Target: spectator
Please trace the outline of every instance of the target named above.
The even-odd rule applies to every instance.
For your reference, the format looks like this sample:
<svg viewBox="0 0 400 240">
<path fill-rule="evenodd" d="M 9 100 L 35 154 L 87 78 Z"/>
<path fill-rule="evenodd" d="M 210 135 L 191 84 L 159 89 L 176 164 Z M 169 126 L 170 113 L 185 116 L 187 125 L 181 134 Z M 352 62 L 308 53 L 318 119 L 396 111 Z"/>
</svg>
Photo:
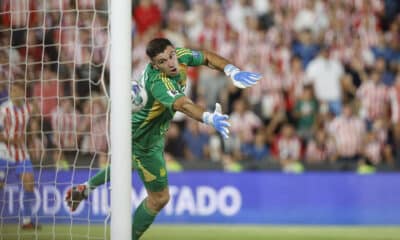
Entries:
<svg viewBox="0 0 400 240">
<path fill-rule="evenodd" d="M 366 134 L 366 136 L 363 151 L 363 157 L 372 163 L 372 165 L 376 166 L 382 162 L 382 157 L 383 151 L 382 146 L 378 138 L 376 131 L 371 131 Z"/>
<path fill-rule="evenodd" d="M 40 122 L 38 118 L 31 118 L 29 125 L 27 139 L 27 145 L 29 153 L 31 159 L 34 164 L 36 163 L 40 164 L 40 160 L 41 161 L 43 156 L 45 156 L 45 150 L 47 147 L 47 139 L 42 136 L 41 126 Z"/>
<path fill-rule="evenodd" d="M 309 164 L 325 164 L 333 161 L 334 153 L 334 148 L 333 144 L 329 139 L 327 133 L 323 130 L 325 129 L 318 129 L 314 135 L 314 138 L 309 141 L 306 148 L 305 158 L 305 162 Z"/>
<path fill-rule="evenodd" d="M 53 152 L 53 158 L 55 165 L 57 169 L 62 169 L 66 170 L 69 168 L 67 160 L 65 155 L 69 153 L 76 154 L 76 150 L 78 146 L 78 139 L 76 133 L 78 128 L 77 126 L 79 122 L 78 114 L 74 108 L 72 99 L 66 98 L 62 98 L 60 101 L 60 105 L 55 108 L 52 112 L 51 122 L 53 131 L 52 143 L 57 147 L 57 150 Z"/>
<path fill-rule="evenodd" d="M 187 150 L 186 144 L 182 136 L 181 131 L 179 127 L 176 123 L 172 122 L 166 135 L 165 151 L 164 156 L 165 154 L 166 165 L 167 169 L 173 171 L 178 172 L 183 170 L 183 168 L 179 161 L 187 160 L 191 160 Z"/>
<path fill-rule="evenodd" d="M 11 45 L 19 49 L 23 47 L 26 43 L 26 31 L 27 27 L 35 26 L 38 16 L 38 11 L 35 11 L 38 6 L 36 0 L 27 1 L 25 0 L 3 0 L 1 6 L 1 21 L 4 28 L 12 28 L 12 38 Z"/>
<path fill-rule="evenodd" d="M 246 30 L 246 25 L 245 21 L 247 16 L 255 16 L 256 12 L 252 5 L 251 1 L 245 0 L 235 0 L 232 5 L 228 9 L 226 14 L 229 22 L 233 29 L 237 32 L 242 32 Z"/>
<path fill-rule="evenodd" d="M 319 48 L 318 44 L 315 43 L 310 29 L 305 29 L 298 34 L 298 39 L 294 43 L 292 47 L 292 49 L 293 55 L 298 56 L 301 58 L 303 64 L 303 68 L 306 69 L 311 60 L 318 54 Z"/>
<path fill-rule="evenodd" d="M 345 67 L 346 74 L 343 77 L 341 81 L 342 81 L 343 91 L 343 100 L 344 102 L 348 102 L 353 101 L 356 96 L 357 89 L 359 88 L 362 83 L 363 82 L 368 80 L 368 75 L 366 74 L 365 67 L 364 67 L 362 62 L 359 58 L 355 57 L 352 57 L 350 61 Z"/>
<path fill-rule="evenodd" d="M 382 154 L 381 158 L 381 162 L 382 164 L 386 164 L 386 166 L 392 167 L 394 166 L 393 147 L 392 147 L 394 144 L 393 139 L 393 135 L 391 129 L 389 128 L 390 124 L 389 123 L 386 119 L 383 118 L 375 120 L 371 131 L 375 134 L 377 139 L 379 142 L 381 149 L 381 154 Z"/>
<path fill-rule="evenodd" d="M 311 29 L 316 36 L 328 26 L 329 20 L 325 13 L 324 8 L 322 1 L 306 1 L 304 6 L 297 14 L 294 21 L 294 30 L 298 32 L 302 31 L 306 29 Z"/>
<path fill-rule="evenodd" d="M 184 7 L 182 3 L 177 1 L 172 2 L 172 6 L 167 14 L 166 19 L 166 24 L 165 28 L 163 28 L 162 32 L 162 36 L 168 39 L 176 46 L 186 46 L 186 40 L 183 34 L 182 35 L 183 31 L 184 24 L 182 20 L 184 17 L 184 11 L 185 11 Z"/>
<path fill-rule="evenodd" d="M 187 126 L 184 132 L 183 133 L 183 139 L 186 145 L 187 150 L 187 154 L 186 156 L 188 160 L 203 160 L 208 154 L 208 147 L 209 137 L 207 134 L 200 132 L 199 125 L 200 124 L 196 121 L 188 118 L 187 122 Z"/>
<path fill-rule="evenodd" d="M 306 86 L 303 91 L 302 97 L 296 103 L 294 111 L 297 122 L 297 126 L 296 130 L 297 130 L 299 135 L 304 139 L 309 139 L 311 136 L 313 128 L 317 119 L 318 110 L 318 103 L 313 94 L 312 86 Z"/>
<path fill-rule="evenodd" d="M 362 67 L 371 67 L 374 63 L 374 57 L 373 53 L 368 46 L 369 45 L 363 45 L 361 40 L 360 37 L 355 37 L 355 39 L 353 40 L 351 45 L 348 45 L 345 54 L 344 58 L 344 62 L 347 63 L 352 59 L 358 59 Z"/>
<path fill-rule="evenodd" d="M 385 59 L 381 57 L 379 58 L 377 58 L 375 62 L 375 69 L 380 75 L 382 83 L 383 83 L 388 86 L 392 86 L 394 84 L 395 76 L 390 70 L 389 72 Z"/>
<path fill-rule="evenodd" d="M 199 97 L 203 97 L 206 102 L 206 106 L 204 106 L 208 109 L 213 109 L 214 107 L 214 103 L 219 101 L 220 96 L 220 92 L 224 91 L 224 90 L 227 86 L 229 82 L 227 80 L 225 76 L 215 71 L 204 69 L 204 70 L 200 72 L 199 80 L 198 82 L 197 89 L 197 93 Z"/>
<path fill-rule="evenodd" d="M 107 129 L 107 123 L 108 103 L 105 98 L 100 96 L 94 95 L 92 99 L 88 100 L 84 103 L 83 111 L 83 115 L 80 121 L 79 132 L 85 134 L 82 136 L 81 147 L 82 152 L 86 153 L 90 153 L 97 157 L 99 168 L 105 168 L 108 164 L 108 150 L 107 131 L 104 130 Z"/>
<path fill-rule="evenodd" d="M 375 58 L 384 58 L 385 60 L 389 60 L 389 53 L 390 49 L 388 49 L 388 48 L 384 34 L 380 34 L 378 37 L 378 39 L 377 43 L 371 46 L 371 50 Z"/>
<path fill-rule="evenodd" d="M 301 59 L 297 56 L 293 56 L 290 62 L 290 68 L 285 74 L 285 90 L 288 92 L 288 96 L 291 102 L 295 103 L 297 99 L 301 98 L 303 90 L 303 88 L 305 80 L 305 73 L 303 69 Z"/>
<path fill-rule="evenodd" d="M 57 76 L 55 74 L 50 68 L 50 66 L 45 66 L 43 69 L 43 77 L 42 81 L 34 83 L 33 91 L 33 95 L 39 102 L 40 115 L 44 117 L 45 124 L 50 124 L 51 120 L 51 112 L 56 108 L 57 104 L 59 98 L 63 96 L 63 88 L 62 84 L 57 80 Z"/>
<path fill-rule="evenodd" d="M 328 131 L 330 135 L 333 139 L 335 143 L 335 147 L 337 156 L 335 157 L 338 164 L 341 170 L 354 170 L 362 152 L 363 142 L 364 136 L 365 138 L 366 129 L 365 125 L 361 118 L 354 115 L 351 105 L 345 104 L 343 107 L 342 114 L 334 118 L 332 122 L 328 126 Z"/>
<path fill-rule="evenodd" d="M 235 101 L 234 106 L 234 110 L 230 117 L 231 126 L 231 130 L 233 135 L 235 135 L 231 137 L 235 137 L 239 138 L 241 143 L 249 143 L 253 141 L 254 137 L 254 130 L 260 127 L 262 123 L 259 117 L 253 112 L 249 109 L 247 103 L 245 99 L 242 98 Z"/>
<path fill-rule="evenodd" d="M 353 76 L 350 74 L 344 74 L 341 81 L 342 83 L 343 98 L 342 96 L 343 103 L 353 102 L 356 95 L 357 89 L 358 87 L 355 86 L 355 84 Z"/>
<path fill-rule="evenodd" d="M 381 74 L 375 70 L 370 74 L 370 79 L 362 83 L 360 87 L 357 91 L 357 98 L 360 102 L 360 116 L 367 121 L 367 127 L 370 128 L 373 121 L 379 118 L 383 118 L 387 117 L 390 99 L 389 98 L 389 90 L 387 86 L 385 86 L 381 80 Z"/>
<path fill-rule="evenodd" d="M 280 135 L 276 138 L 274 142 L 275 154 L 284 172 L 293 173 L 300 173 L 304 170 L 302 164 L 300 163 L 301 157 L 301 144 L 300 140 L 297 136 L 294 128 L 292 125 L 287 123 L 281 128 Z"/>
<path fill-rule="evenodd" d="M 161 23 L 162 18 L 160 9 L 159 8 L 153 1 L 154 0 L 139 0 L 139 2 L 138 6 L 134 7 L 133 14 L 133 18 L 136 24 L 137 31 L 139 34 L 143 34 L 147 31 L 152 31 L 159 28 Z"/>
<path fill-rule="evenodd" d="M 169 155 L 171 159 L 177 160 L 182 161 L 180 160 L 186 159 L 190 160 L 193 158 L 190 158 L 187 152 L 186 142 L 184 140 L 182 136 L 183 136 L 179 127 L 175 122 L 171 122 L 169 129 L 166 136 L 165 152 Z"/>
<path fill-rule="evenodd" d="M 242 147 L 241 151 L 244 158 L 249 160 L 258 161 L 265 161 L 269 156 L 269 149 L 267 144 L 266 143 L 266 139 L 264 131 L 260 130 L 259 129 L 255 135 L 254 142 L 245 144 L 242 145 Z"/>
<path fill-rule="evenodd" d="M 194 1 L 191 6 L 191 9 L 185 12 L 185 18 L 184 16 L 185 22 L 185 29 L 187 33 L 189 40 L 189 42 L 196 42 L 199 37 L 200 33 L 202 30 L 204 25 L 203 21 L 198 21 L 203 17 L 205 9 L 205 5 L 203 4 L 199 1 Z"/>
<path fill-rule="evenodd" d="M 344 72 L 342 64 L 337 60 L 331 58 L 329 54 L 329 47 L 323 47 L 320 52 L 317 58 L 311 61 L 309 65 L 306 70 L 307 79 L 307 83 L 312 84 L 317 98 L 322 104 L 326 103 L 329 107 L 329 110 L 336 115 L 340 114 L 341 108 L 341 99 L 342 95 L 341 86 L 341 79 Z"/>
</svg>

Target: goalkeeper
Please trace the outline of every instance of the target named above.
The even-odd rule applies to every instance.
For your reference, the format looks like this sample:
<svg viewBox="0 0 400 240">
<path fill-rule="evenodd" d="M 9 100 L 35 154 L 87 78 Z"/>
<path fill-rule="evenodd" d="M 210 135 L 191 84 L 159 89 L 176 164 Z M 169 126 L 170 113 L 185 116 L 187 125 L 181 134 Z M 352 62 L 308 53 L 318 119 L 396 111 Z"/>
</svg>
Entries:
<svg viewBox="0 0 400 240">
<path fill-rule="evenodd" d="M 137 170 L 146 189 L 148 195 L 137 208 L 133 216 L 132 239 L 139 239 L 152 223 L 159 212 L 169 201 L 168 177 L 165 160 L 163 156 L 164 146 L 164 137 L 175 112 L 179 111 L 192 118 L 209 125 L 213 126 L 222 137 L 229 138 L 229 127 L 228 116 L 221 114 L 221 106 L 217 103 L 214 112 L 207 112 L 201 107 L 193 103 L 184 93 L 186 82 L 187 67 L 204 65 L 217 70 L 224 71 L 227 76 L 231 78 L 236 87 L 245 88 L 254 85 L 261 78 L 261 74 L 242 71 L 233 65 L 227 60 L 209 51 L 196 51 L 184 48 L 175 48 L 168 39 L 156 38 L 149 42 L 145 51 L 151 61 L 146 67 L 141 80 L 148 95 L 148 100 L 145 106 L 139 111 L 132 114 L 132 166 Z M 72 212 L 76 209 L 81 201 L 88 198 L 90 190 L 109 181 L 110 169 L 108 168 L 99 172 L 86 183 L 73 187 L 67 191 L 66 200 Z"/>
</svg>

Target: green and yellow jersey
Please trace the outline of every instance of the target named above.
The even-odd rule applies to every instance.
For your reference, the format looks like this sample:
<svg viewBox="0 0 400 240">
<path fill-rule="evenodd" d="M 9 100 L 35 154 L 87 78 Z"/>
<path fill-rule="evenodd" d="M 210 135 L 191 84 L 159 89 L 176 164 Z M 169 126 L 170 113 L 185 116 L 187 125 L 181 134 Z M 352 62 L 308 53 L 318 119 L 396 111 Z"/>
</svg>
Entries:
<svg viewBox="0 0 400 240">
<path fill-rule="evenodd" d="M 134 149 L 145 151 L 158 149 L 162 150 L 164 146 L 164 136 L 174 115 L 173 103 L 179 98 L 185 95 L 184 90 L 186 86 L 187 76 L 187 70 L 188 66 L 197 66 L 202 65 L 204 61 L 204 57 L 201 52 L 183 48 L 176 48 L 176 53 L 179 65 L 179 74 L 174 77 L 170 77 L 154 68 L 149 63 L 142 74 L 140 81 L 145 87 L 148 97 L 148 101 L 142 110 L 132 114 L 132 141 Z"/>
</svg>

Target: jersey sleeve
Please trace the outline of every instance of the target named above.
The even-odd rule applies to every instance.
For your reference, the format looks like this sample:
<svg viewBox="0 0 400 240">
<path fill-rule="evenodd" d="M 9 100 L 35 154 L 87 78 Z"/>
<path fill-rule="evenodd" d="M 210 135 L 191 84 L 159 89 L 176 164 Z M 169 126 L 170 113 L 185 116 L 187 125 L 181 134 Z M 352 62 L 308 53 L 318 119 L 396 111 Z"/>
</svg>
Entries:
<svg viewBox="0 0 400 240">
<path fill-rule="evenodd" d="M 178 89 L 168 77 L 164 76 L 161 75 L 160 78 L 151 85 L 151 92 L 155 99 L 157 100 L 167 108 L 170 110 L 173 110 L 173 103 L 179 98 L 185 95 L 183 92 Z"/>
<path fill-rule="evenodd" d="M 176 48 L 176 54 L 179 62 L 182 63 L 183 63 L 189 66 L 198 66 L 203 64 L 204 62 L 204 56 L 202 52 L 185 48 Z"/>
</svg>

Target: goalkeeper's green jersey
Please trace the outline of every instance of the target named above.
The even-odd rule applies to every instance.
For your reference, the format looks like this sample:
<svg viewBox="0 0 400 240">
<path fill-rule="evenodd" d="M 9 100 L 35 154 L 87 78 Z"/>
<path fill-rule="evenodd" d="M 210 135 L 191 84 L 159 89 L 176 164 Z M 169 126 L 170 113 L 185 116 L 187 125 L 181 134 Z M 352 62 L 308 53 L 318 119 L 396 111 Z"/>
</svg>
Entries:
<svg viewBox="0 0 400 240">
<path fill-rule="evenodd" d="M 137 112 L 132 114 L 132 145 L 139 150 L 147 150 L 157 148 L 163 149 L 164 145 L 164 136 L 174 115 L 173 103 L 179 98 L 185 95 L 184 92 L 186 86 L 188 66 L 198 66 L 204 63 L 204 57 L 201 52 L 183 48 L 176 48 L 176 53 L 179 65 L 179 74 L 174 77 L 170 77 L 156 69 L 153 68 L 151 64 L 148 64 L 142 74 L 140 81 L 144 86 L 147 92 L 148 100 L 143 109 Z"/>
</svg>

